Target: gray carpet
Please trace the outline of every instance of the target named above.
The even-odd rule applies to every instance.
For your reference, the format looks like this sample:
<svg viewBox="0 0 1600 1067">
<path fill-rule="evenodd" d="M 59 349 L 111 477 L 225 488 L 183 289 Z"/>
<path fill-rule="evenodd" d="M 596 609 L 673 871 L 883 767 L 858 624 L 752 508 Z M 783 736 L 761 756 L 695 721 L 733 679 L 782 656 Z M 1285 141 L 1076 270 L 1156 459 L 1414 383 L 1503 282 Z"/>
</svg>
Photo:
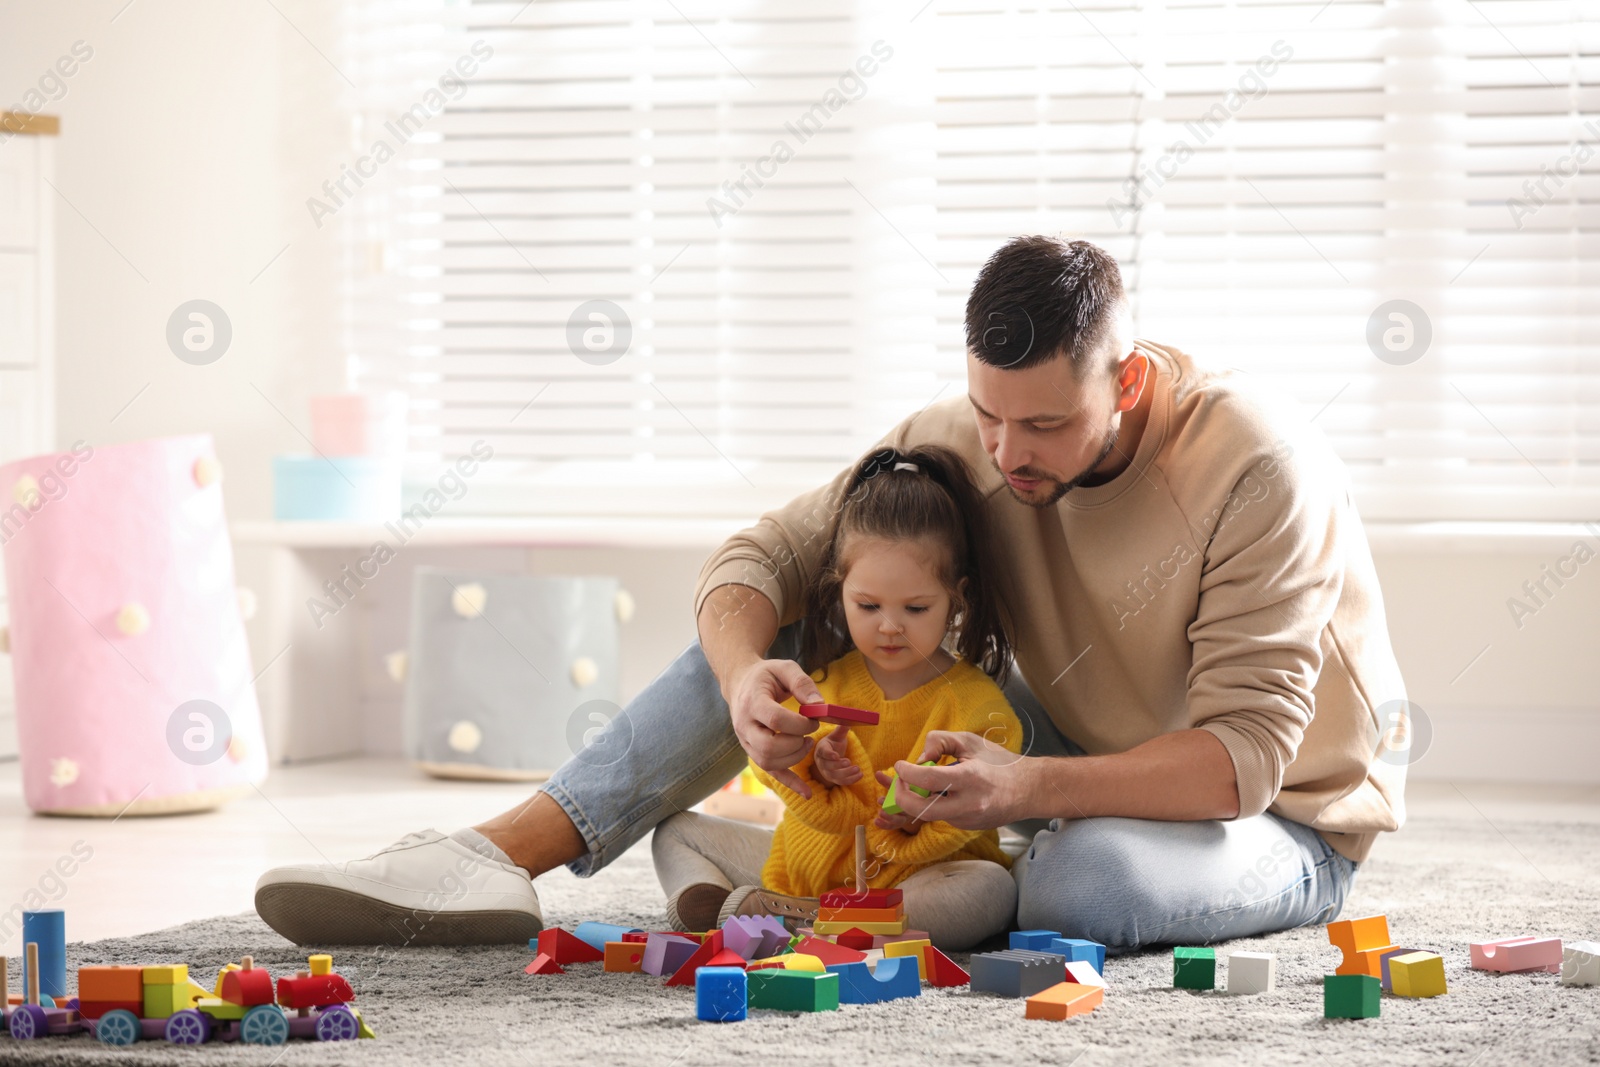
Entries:
<svg viewBox="0 0 1600 1067">
<path fill-rule="evenodd" d="M 1467 968 L 1467 941 L 1529 933 L 1572 939 L 1600 937 L 1600 826 L 1468 821 L 1415 819 L 1403 834 L 1387 839 L 1360 874 L 1346 916 L 1385 912 L 1400 943 L 1442 950 L 1446 957 L 1450 994 L 1424 1002 L 1385 997 L 1378 1020 L 1327 1021 L 1322 1018 L 1320 979 L 1339 959 L 1320 926 L 1233 944 L 1279 955 L 1279 990 L 1275 995 L 1236 998 L 1171 989 L 1170 952 L 1161 951 L 1110 960 L 1105 1004 L 1089 1016 L 1060 1023 L 1025 1021 L 1022 1002 L 928 988 L 920 998 L 811 1016 L 762 1012 L 743 1023 L 714 1025 L 695 1021 L 692 990 L 666 989 L 647 975 L 604 975 L 597 964 L 572 968 L 566 976 L 532 977 L 520 973 L 530 954 L 517 948 L 336 951 L 335 968 L 350 978 L 378 1040 L 335 1045 L 301 1041 L 277 1050 L 218 1045 L 195 1049 L 148 1043 L 125 1049 L 102 1048 L 86 1035 L 22 1044 L 0 1034 L 0 1063 L 75 1064 L 90 1060 L 128 1064 L 242 1062 L 261 1064 L 626 1064 L 632 1067 L 753 1066 L 759 1060 L 857 1067 L 867 1061 L 907 1067 L 947 1063 L 1380 1064 L 1600 1064 L 1600 988 L 1559 987 L 1554 975 L 1495 975 Z M 218 965 L 247 951 L 275 972 L 303 963 L 303 956 L 251 915 L 197 922 L 144 936 L 71 946 L 68 964 L 188 962 L 196 979 L 209 986 Z M 548 921 L 570 927 L 587 918 L 658 928 L 664 918 L 646 843 L 586 883 L 559 871 L 538 881 Z"/>
</svg>

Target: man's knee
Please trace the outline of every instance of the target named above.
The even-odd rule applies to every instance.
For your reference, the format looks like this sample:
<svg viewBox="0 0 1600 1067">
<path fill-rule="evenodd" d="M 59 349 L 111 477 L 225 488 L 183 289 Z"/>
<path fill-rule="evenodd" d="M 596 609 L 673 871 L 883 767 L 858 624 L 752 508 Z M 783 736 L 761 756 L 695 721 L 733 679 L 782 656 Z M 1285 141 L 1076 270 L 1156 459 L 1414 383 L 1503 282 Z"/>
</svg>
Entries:
<svg viewBox="0 0 1600 1067">
<path fill-rule="evenodd" d="M 1065 936 L 1089 939 L 1106 945 L 1110 949 L 1130 949 L 1140 945 L 1142 920 L 1160 913 L 1167 895 L 1155 879 L 1161 873 L 1148 870 L 1149 851 L 1142 846 L 1136 820 L 1103 818 L 1059 822 L 1059 829 L 1039 834 L 1020 865 L 1018 880 L 1018 923 L 1021 928 L 1060 930 Z"/>
</svg>

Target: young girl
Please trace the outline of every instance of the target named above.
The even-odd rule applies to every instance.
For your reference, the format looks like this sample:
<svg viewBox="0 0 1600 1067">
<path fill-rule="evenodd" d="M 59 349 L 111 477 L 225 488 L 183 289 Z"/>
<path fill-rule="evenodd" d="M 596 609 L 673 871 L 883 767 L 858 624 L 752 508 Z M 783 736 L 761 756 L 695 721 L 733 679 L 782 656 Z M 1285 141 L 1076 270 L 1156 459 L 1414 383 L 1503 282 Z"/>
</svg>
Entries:
<svg viewBox="0 0 1600 1067">
<path fill-rule="evenodd" d="M 800 661 L 816 681 L 824 701 L 879 713 L 877 726 L 819 726 L 813 751 L 792 769 L 812 790 L 806 799 L 757 768 L 756 775 L 783 800 L 787 811 L 776 832 L 690 812 L 676 815 L 657 826 L 652 851 L 675 929 L 713 929 L 734 914 L 777 914 L 800 926 L 814 920 L 820 893 L 855 884 L 855 828 L 867 825 L 869 886 L 902 888 L 908 929 L 926 930 L 939 948 L 962 950 L 1010 927 L 1016 892 L 995 830 L 967 832 L 938 821 L 936 798 L 926 823 L 913 818 L 921 799 L 907 792 L 902 816 L 882 813 L 881 806 L 896 760 L 919 761 L 930 730 L 976 732 L 1016 753 L 1021 749 L 1022 727 L 997 684 L 1010 665 L 1010 644 L 980 564 L 982 502 L 960 457 L 943 448 L 924 447 L 905 452 L 883 449 L 861 464 L 847 487 L 834 536 L 808 589 Z"/>
</svg>

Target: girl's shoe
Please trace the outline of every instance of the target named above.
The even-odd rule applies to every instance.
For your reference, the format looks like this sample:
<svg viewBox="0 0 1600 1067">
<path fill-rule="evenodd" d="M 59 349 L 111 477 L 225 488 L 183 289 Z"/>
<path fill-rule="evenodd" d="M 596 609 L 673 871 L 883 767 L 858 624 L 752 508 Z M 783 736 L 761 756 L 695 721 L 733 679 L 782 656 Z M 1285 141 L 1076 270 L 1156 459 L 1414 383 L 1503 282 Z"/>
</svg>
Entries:
<svg viewBox="0 0 1600 1067">
<path fill-rule="evenodd" d="M 666 910 L 669 927 L 674 930 L 697 932 L 709 931 L 720 927 L 719 916 L 720 910 L 731 892 L 727 887 L 706 883 L 689 885 L 667 900 Z"/>
<path fill-rule="evenodd" d="M 771 915 L 783 920 L 791 931 L 815 923 L 820 903 L 818 898 L 803 897 L 779 893 L 760 886 L 751 885 L 737 888 L 728 894 L 719 911 L 716 924 L 719 928 L 729 918 L 736 915 L 745 916 Z"/>
</svg>

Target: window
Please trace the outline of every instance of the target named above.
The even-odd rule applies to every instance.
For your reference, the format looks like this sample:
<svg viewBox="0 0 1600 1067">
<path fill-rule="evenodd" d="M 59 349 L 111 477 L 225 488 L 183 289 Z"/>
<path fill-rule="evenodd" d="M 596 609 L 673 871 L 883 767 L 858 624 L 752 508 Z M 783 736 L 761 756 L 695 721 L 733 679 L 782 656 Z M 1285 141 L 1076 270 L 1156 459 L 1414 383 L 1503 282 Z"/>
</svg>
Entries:
<svg viewBox="0 0 1600 1067">
<path fill-rule="evenodd" d="M 586 3 L 480 4 L 401 17 L 395 4 L 373 5 L 356 34 L 388 76 L 370 82 L 417 88 L 395 72 L 433 70 L 482 42 L 494 55 L 408 146 L 390 191 L 368 198 L 358 240 L 352 342 L 358 381 L 408 390 L 419 470 L 481 438 L 495 446 L 503 487 L 473 499 L 492 510 L 749 515 L 827 478 L 905 414 L 963 388 L 962 309 L 973 275 L 992 250 L 1018 232 L 1055 232 L 1091 238 L 1117 254 L 1134 297 L 1138 334 L 1265 377 L 1297 398 L 1350 464 L 1363 513 L 1375 519 L 1581 519 L 1600 513 L 1600 367 L 1593 338 L 1600 256 L 1592 228 L 1600 169 L 1580 165 L 1600 149 L 1600 3 L 1527 0 L 1313 0 L 1272 3 L 1112 0 L 1051 5 L 943 0 L 888 12 L 850 1 L 737 3 L 598 0 Z M 632 329 L 627 355 L 604 362 L 612 315 L 568 321 L 592 299 L 620 307 Z M 428 48 L 373 48 L 399 24 Z M 413 98 L 399 91 L 371 111 L 394 116 Z M 845 77 L 866 56 L 876 72 Z"/>
</svg>

